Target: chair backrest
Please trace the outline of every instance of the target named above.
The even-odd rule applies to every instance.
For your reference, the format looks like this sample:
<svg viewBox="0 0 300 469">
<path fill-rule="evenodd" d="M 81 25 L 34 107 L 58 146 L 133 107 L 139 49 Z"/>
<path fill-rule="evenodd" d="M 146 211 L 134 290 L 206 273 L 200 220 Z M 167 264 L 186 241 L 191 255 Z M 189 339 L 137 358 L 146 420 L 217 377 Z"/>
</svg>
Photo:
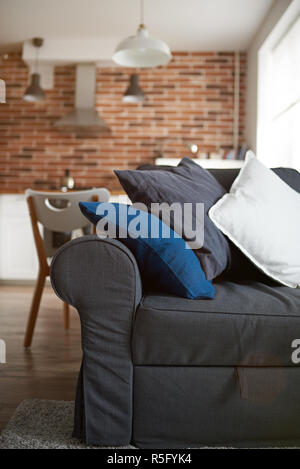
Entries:
<svg viewBox="0 0 300 469">
<path fill-rule="evenodd" d="M 87 220 L 81 213 L 78 205 L 80 201 L 86 202 L 88 201 L 97 200 L 100 202 L 109 202 L 110 192 L 104 188 L 95 188 L 95 189 L 71 192 L 43 192 L 27 189 L 25 193 L 26 198 L 31 197 L 34 203 L 35 212 L 37 220 L 47 229 L 56 232 L 68 232 L 85 227 L 90 223 Z"/>
</svg>

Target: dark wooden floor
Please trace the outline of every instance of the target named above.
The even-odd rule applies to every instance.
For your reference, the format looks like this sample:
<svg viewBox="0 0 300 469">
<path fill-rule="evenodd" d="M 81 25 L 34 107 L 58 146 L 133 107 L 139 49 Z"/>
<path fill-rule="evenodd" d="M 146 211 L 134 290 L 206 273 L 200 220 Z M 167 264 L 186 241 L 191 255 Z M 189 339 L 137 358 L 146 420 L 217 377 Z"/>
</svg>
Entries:
<svg viewBox="0 0 300 469">
<path fill-rule="evenodd" d="M 74 400 L 77 376 L 80 366 L 81 356 L 79 316 L 74 309 L 70 308 L 71 325 L 70 330 L 66 331 L 63 326 L 63 313 L 62 304 L 49 286 L 45 288 L 31 350 L 24 350 L 23 345 L 24 334 L 33 288 L 30 287 L 0 286 L 0 339 L 5 340 L 7 353 L 6 364 L 0 364 L 0 431 L 4 428 L 15 409 L 22 400 L 37 398 L 41 399 Z"/>
</svg>

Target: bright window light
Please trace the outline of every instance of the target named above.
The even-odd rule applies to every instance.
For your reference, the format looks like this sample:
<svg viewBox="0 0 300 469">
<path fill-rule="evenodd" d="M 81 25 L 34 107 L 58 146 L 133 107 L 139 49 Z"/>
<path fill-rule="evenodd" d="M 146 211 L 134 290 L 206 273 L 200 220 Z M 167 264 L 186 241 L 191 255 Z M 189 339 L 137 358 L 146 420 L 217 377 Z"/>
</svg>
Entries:
<svg viewBox="0 0 300 469">
<path fill-rule="evenodd" d="M 289 27 L 281 38 L 266 52 L 265 50 L 260 62 L 259 86 L 260 92 L 260 100 L 258 122 L 258 154 L 261 160 L 271 167 L 282 166 L 292 167 L 300 170 L 300 16 Z"/>
</svg>

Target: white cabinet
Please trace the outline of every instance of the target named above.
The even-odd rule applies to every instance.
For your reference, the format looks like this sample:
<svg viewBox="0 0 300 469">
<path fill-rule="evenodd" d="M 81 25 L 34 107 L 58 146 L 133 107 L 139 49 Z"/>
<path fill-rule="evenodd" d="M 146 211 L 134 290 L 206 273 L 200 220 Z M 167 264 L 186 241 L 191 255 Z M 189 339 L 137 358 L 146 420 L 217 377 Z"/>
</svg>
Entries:
<svg viewBox="0 0 300 469">
<path fill-rule="evenodd" d="M 0 283 L 11 282 L 23 282 L 36 280 L 38 272 L 38 260 L 35 247 L 27 204 L 24 194 L 0 194 Z M 131 203 L 128 197 L 125 195 L 116 195 L 111 197 L 111 202 L 127 203 Z M 72 234 L 76 237 L 76 231 Z M 82 235 L 81 230 L 79 235 Z"/>
<path fill-rule="evenodd" d="M 0 282 L 12 280 L 36 280 L 38 271 L 38 263 L 26 200 L 24 194 L 6 194 L 0 196 Z"/>
</svg>

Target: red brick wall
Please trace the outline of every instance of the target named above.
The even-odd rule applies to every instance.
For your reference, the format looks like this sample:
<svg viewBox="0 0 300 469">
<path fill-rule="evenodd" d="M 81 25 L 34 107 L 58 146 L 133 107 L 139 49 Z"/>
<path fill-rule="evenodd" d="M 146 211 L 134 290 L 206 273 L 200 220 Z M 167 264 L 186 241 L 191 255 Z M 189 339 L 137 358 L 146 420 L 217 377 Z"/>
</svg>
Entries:
<svg viewBox="0 0 300 469">
<path fill-rule="evenodd" d="M 112 170 L 116 168 L 134 168 L 139 164 L 153 161 L 159 148 L 163 149 L 165 156 L 181 157 L 190 154 L 184 145 L 185 141 L 198 143 L 200 152 L 209 152 L 232 147 L 233 127 L 234 54 L 218 52 L 176 52 L 168 67 L 139 71 L 141 86 L 147 94 L 147 100 L 142 104 L 128 104 L 122 102 L 122 95 L 127 86 L 129 76 L 132 70 L 116 68 L 97 69 L 96 106 L 111 128 L 111 134 L 89 137 L 73 134 L 61 135 L 52 125 L 54 121 L 71 110 L 74 102 L 75 66 L 55 68 L 54 89 L 46 91 L 46 101 L 39 103 L 28 103 L 21 100 L 28 81 L 28 70 L 19 53 L 12 54 L 0 64 L 0 77 L 7 82 L 7 104 L 0 105 L 0 190 L 22 190 L 28 187 L 43 188 L 58 186 L 65 168 L 69 168 L 79 186 L 105 185 L 111 189 L 120 188 Z M 245 78 L 246 56 L 241 54 L 240 142 L 244 142 L 245 90 Z"/>
</svg>

